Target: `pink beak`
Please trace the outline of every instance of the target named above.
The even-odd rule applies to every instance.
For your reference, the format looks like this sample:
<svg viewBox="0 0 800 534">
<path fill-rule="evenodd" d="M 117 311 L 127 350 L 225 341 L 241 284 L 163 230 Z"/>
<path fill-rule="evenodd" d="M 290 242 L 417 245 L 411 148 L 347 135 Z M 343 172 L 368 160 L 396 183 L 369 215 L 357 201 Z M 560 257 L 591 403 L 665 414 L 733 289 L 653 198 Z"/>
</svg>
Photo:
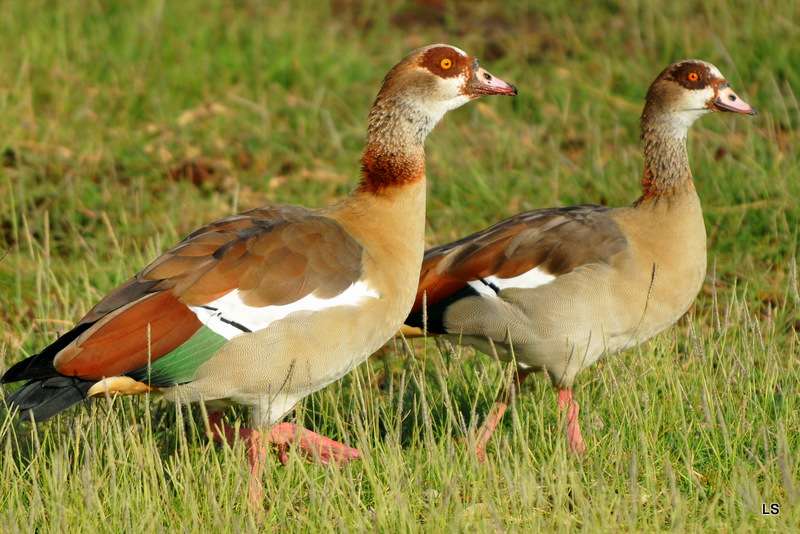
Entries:
<svg viewBox="0 0 800 534">
<path fill-rule="evenodd" d="M 757 115 L 758 113 L 756 109 L 748 104 L 735 93 L 726 82 L 719 87 L 717 99 L 713 103 L 714 108 L 720 111 L 725 111 L 746 114 Z"/>
<path fill-rule="evenodd" d="M 515 86 L 495 77 L 483 68 L 479 67 L 476 71 L 469 88 L 472 95 L 477 96 L 498 94 L 503 95 L 517 95 L 517 90 Z"/>
</svg>

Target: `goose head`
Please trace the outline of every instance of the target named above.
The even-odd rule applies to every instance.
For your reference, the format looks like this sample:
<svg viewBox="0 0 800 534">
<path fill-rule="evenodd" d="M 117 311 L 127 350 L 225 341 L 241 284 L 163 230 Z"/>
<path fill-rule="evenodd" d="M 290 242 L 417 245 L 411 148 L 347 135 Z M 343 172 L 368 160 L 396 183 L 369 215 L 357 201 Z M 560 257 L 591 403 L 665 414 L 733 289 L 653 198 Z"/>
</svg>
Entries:
<svg viewBox="0 0 800 534">
<path fill-rule="evenodd" d="M 684 135 L 691 124 L 701 116 L 717 111 L 757 115 L 757 110 L 748 104 L 735 93 L 717 67 L 705 61 L 694 59 L 673 63 L 663 70 L 649 88 L 645 108 L 642 116 L 643 130 L 647 123 L 666 121 L 672 125 L 676 133 Z"/>
<path fill-rule="evenodd" d="M 480 97 L 487 95 L 517 95 L 516 87 L 494 76 L 480 66 L 477 58 L 456 47 L 444 44 L 434 44 L 413 51 L 388 72 L 382 84 L 371 113 L 371 122 L 379 124 L 390 118 L 406 120 L 414 125 L 419 141 L 423 140 L 445 113 Z"/>
</svg>

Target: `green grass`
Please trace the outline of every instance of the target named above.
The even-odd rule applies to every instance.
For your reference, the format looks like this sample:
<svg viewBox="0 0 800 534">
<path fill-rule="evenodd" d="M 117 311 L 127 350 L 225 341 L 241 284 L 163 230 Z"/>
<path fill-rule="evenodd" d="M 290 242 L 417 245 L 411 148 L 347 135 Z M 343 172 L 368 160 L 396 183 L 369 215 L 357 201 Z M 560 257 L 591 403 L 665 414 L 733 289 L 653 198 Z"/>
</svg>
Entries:
<svg viewBox="0 0 800 534">
<path fill-rule="evenodd" d="M 244 531 L 564 531 L 789 532 L 799 523 L 800 470 L 800 298 L 798 294 L 799 168 L 800 6 L 794 1 L 525 2 L 485 3 L 318 0 L 305 9 L 263 1 L 139 2 L 30 0 L 4 3 L 0 13 L 0 256 L 0 370 L 43 347 L 77 321 L 98 299 L 200 224 L 271 201 L 326 206 L 355 186 L 368 109 L 387 70 L 414 47 L 447 41 L 477 55 L 490 72 L 520 87 L 517 99 L 486 98 L 449 114 L 428 139 L 428 244 L 449 241 L 526 209 L 588 202 L 624 205 L 636 199 L 642 159 L 636 127 L 647 85 L 673 60 L 698 57 L 715 63 L 760 116 L 707 116 L 689 133 L 690 158 L 705 210 L 709 239 L 709 276 L 690 317 L 637 349 L 609 357 L 580 376 L 577 390 L 588 454 L 582 463 L 568 454 L 557 418 L 554 394 L 544 378 L 530 379 L 490 444 L 487 463 L 481 465 L 459 440 L 472 436 L 504 379 L 505 369 L 471 350 L 415 340 L 412 358 L 400 341 L 390 343 L 356 372 L 304 401 L 293 417 L 311 428 L 361 448 L 366 458 L 341 468 L 316 466 L 293 453 L 288 467 L 268 458 L 265 523 L 258 526 L 248 512 L 244 445 L 221 448 L 205 439 L 200 411 L 146 398 L 91 402 L 34 428 L 0 411 L 0 532 Z M 761 516 L 762 503 L 779 503 L 780 516 Z"/>
</svg>

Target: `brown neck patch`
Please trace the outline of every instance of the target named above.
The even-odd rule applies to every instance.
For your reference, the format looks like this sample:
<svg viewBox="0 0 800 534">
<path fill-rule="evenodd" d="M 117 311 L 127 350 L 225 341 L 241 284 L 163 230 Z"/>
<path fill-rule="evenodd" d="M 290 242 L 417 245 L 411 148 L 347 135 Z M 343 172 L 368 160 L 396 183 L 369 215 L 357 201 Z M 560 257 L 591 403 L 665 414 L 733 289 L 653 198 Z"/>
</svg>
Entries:
<svg viewBox="0 0 800 534">
<path fill-rule="evenodd" d="M 361 161 L 361 169 L 362 177 L 357 191 L 363 193 L 382 194 L 393 188 L 409 185 L 425 179 L 425 166 L 424 153 L 419 157 L 410 158 L 395 154 L 387 154 L 379 150 L 374 146 L 367 146 Z"/>
<path fill-rule="evenodd" d="M 690 170 L 686 169 L 681 178 L 672 177 L 666 178 L 660 175 L 654 174 L 651 163 L 647 161 L 641 182 L 642 194 L 635 204 L 639 204 L 661 199 L 676 198 L 696 190 L 694 184 Z"/>
</svg>

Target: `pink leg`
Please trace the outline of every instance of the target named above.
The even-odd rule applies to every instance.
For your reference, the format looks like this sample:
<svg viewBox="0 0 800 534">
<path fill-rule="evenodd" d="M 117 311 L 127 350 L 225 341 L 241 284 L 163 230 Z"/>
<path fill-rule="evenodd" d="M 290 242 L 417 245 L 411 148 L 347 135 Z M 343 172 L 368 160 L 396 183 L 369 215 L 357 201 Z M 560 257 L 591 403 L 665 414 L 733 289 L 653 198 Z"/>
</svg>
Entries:
<svg viewBox="0 0 800 534">
<path fill-rule="evenodd" d="M 279 459 L 285 465 L 288 461 L 288 447 L 296 441 L 300 450 L 313 459 L 318 459 L 324 465 L 328 465 L 332 460 L 343 463 L 361 458 L 361 453 L 356 449 L 348 447 L 331 439 L 289 423 L 281 423 L 271 430 L 267 438 L 269 443 L 277 446 Z M 255 509 L 260 509 L 263 501 L 263 491 L 261 483 L 263 468 L 262 460 L 266 454 L 261 433 L 255 429 L 239 428 L 238 433 L 239 439 L 247 439 L 248 464 L 250 472 L 249 503 Z M 221 412 L 209 413 L 210 437 L 217 442 L 232 445 L 237 438 L 237 431 L 223 421 Z"/>
<path fill-rule="evenodd" d="M 578 418 L 579 410 L 579 404 L 574 400 L 572 388 L 558 391 L 558 406 L 560 411 L 566 410 L 565 431 L 568 440 L 570 452 L 578 454 L 583 454 L 586 449 L 584 441 L 580 430 Z"/>
<path fill-rule="evenodd" d="M 261 482 L 263 473 L 263 465 L 262 460 L 266 454 L 261 433 L 255 429 L 240 428 L 238 432 L 238 437 L 247 439 L 247 449 L 248 465 L 250 473 L 249 492 L 249 502 L 252 510 L 260 510 L 263 502 L 263 490 Z M 210 436 L 217 442 L 232 445 L 237 438 L 237 430 L 223 422 L 221 412 L 214 412 L 209 415 Z"/>
<path fill-rule="evenodd" d="M 499 393 L 497 398 L 494 404 L 481 427 L 476 435 L 476 455 L 480 461 L 484 461 L 484 449 L 492 434 L 496 427 L 499 423 L 513 398 L 518 394 L 518 385 L 522 383 L 529 373 L 527 372 L 518 370 L 509 387 L 503 387 Z"/>
</svg>

